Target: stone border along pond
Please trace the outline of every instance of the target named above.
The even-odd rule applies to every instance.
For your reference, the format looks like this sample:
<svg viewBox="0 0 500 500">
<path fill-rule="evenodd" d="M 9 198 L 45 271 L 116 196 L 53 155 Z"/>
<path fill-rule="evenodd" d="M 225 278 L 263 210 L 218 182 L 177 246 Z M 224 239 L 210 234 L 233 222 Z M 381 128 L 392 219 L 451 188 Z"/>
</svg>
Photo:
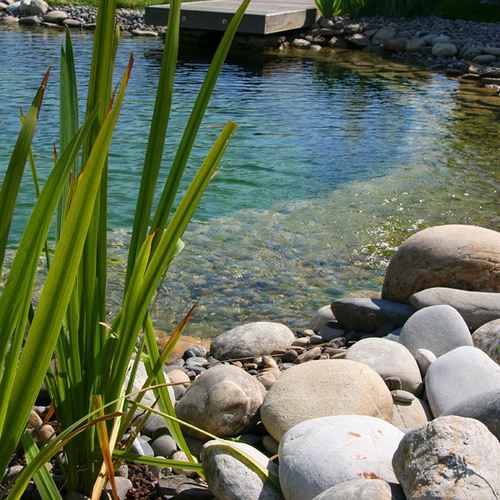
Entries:
<svg viewBox="0 0 500 500">
<path fill-rule="evenodd" d="M 351 20 L 347 18 L 326 19 L 322 17 L 308 31 L 264 36 L 238 35 L 234 44 L 271 49 L 285 50 L 291 48 L 317 51 L 327 49 L 359 50 L 422 65 L 429 70 L 444 72 L 447 76 L 460 78 L 465 81 L 475 82 L 481 86 L 500 93 L 500 23 L 491 23 L 444 19 L 436 16 L 414 18 L 386 19 L 380 17 Z M 0 0 L 0 22 L 27 26 L 84 28 L 92 29 L 95 23 L 96 9 L 82 6 L 66 6 L 60 10 L 53 9 L 43 0 Z M 149 26 L 144 25 L 144 12 L 137 10 L 117 9 L 117 18 L 123 30 L 138 36 L 158 36 L 164 32 L 165 27 Z M 196 39 L 201 32 L 186 32 L 185 35 Z"/>
<path fill-rule="evenodd" d="M 393 256 L 386 273 L 380 297 L 342 298 L 320 309 L 304 331 L 293 331 L 283 324 L 262 321 L 239 326 L 209 341 L 182 339 L 165 367 L 179 418 L 222 438 L 238 438 L 235 444 L 280 480 L 280 490 L 267 476 L 250 467 L 240 456 L 218 440 L 205 441 L 205 437 L 192 429 L 185 429 L 189 447 L 202 463 L 206 481 L 183 469 L 152 468 L 140 477 L 132 472 L 116 478 L 123 498 L 280 500 L 306 500 L 464 498 L 487 500 L 500 498 L 500 232 L 475 226 L 445 225 L 425 229 L 408 238 Z M 419 24 L 421 61 L 449 71 L 462 65 L 484 85 L 498 86 L 496 71 L 499 25 L 493 25 L 474 42 L 469 39 L 480 32 L 467 31 L 469 42 L 458 43 L 463 31 L 448 32 L 452 41 L 442 39 L 447 21 L 431 18 L 411 21 L 402 20 L 400 26 Z M 363 31 L 354 32 L 353 24 L 345 20 L 321 21 L 308 36 L 278 41 L 282 47 L 298 45 L 318 50 L 319 42 L 329 45 L 367 38 L 365 47 L 388 47 L 402 37 L 387 20 L 365 21 Z M 134 442 L 135 453 L 186 461 L 161 419 L 151 415 Z M 55 426 L 41 423 L 49 409 L 47 395 L 41 392 L 29 422 L 38 444 L 53 436 Z M 63 14 L 45 13 L 44 19 L 82 26 L 92 24 L 92 11 L 83 8 L 82 15 L 71 9 L 72 22 Z M 158 34 L 140 24 L 140 13 L 133 13 L 133 31 Z M 18 18 L 20 22 L 42 23 L 42 13 Z M 20 469 L 16 464 L 8 472 L 5 482 Z M 410 29 L 406 27 L 407 48 L 412 41 Z M 131 19 L 129 11 L 120 13 L 124 21 Z M 143 382 L 138 375 L 135 383 L 138 389 Z M 83 498 L 68 492 L 67 498 Z M 4 20 L 14 19 L 11 14 L 2 16 Z M 161 348 L 166 339 L 157 339 Z"/>
</svg>

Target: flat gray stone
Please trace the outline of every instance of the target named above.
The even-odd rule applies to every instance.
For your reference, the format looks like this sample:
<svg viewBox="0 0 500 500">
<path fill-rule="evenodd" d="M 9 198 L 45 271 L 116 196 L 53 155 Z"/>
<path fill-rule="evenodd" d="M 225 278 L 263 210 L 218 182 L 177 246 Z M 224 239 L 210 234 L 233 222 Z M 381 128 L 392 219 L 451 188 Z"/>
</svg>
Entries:
<svg viewBox="0 0 500 500">
<path fill-rule="evenodd" d="M 458 48 L 457 48 L 456 44 L 449 42 L 438 42 L 433 45 L 432 50 L 432 55 L 438 57 L 451 57 L 455 56 L 458 52 Z"/>
<path fill-rule="evenodd" d="M 465 321 L 470 330 L 475 330 L 484 324 L 496 319 L 500 318 L 500 293 L 482 292 L 474 292 L 456 289 L 440 287 L 435 287 L 418 292 L 410 297 L 410 303 L 418 309 L 435 305 L 449 305 L 458 311 Z"/>
<path fill-rule="evenodd" d="M 403 345 L 414 355 L 418 349 L 427 349 L 433 353 L 438 357 L 460 346 L 472 346 L 472 340 L 471 335 L 466 323 L 457 311 L 449 305 L 437 305 L 424 308 L 412 315 L 402 328 L 399 337 L 399 341 Z"/>
<path fill-rule="evenodd" d="M 434 417 L 440 416 L 464 401 L 485 391 L 500 389 L 500 367 L 482 351 L 474 347 L 463 346 L 443 355 L 430 365 L 425 380 L 427 398 Z"/>
<path fill-rule="evenodd" d="M 375 298 L 344 298 L 334 301 L 331 305 L 333 314 L 342 328 L 353 330 L 360 332 L 372 333 L 376 332 L 379 328 L 385 325 L 392 325 L 396 328 L 402 326 L 416 310 L 413 306 Z"/>
<path fill-rule="evenodd" d="M 378 478 L 390 482 L 397 482 L 391 465 L 392 457 L 404 434 L 386 421 L 374 417 L 347 415 L 327 417 L 305 421 L 290 429 L 285 435 L 279 446 L 279 475 L 283 494 L 287 500 L 309 500 L 334 486 L 359 477 Z"/>
<path fill-rule="evenodd" d="M 372 39 L 373 44 L 380 44 L 386 41 L 387 40 L 395 37 L 397 33 L 395 27 L 388 25 L 379 29 L 374 35 Z"/>
</svg>

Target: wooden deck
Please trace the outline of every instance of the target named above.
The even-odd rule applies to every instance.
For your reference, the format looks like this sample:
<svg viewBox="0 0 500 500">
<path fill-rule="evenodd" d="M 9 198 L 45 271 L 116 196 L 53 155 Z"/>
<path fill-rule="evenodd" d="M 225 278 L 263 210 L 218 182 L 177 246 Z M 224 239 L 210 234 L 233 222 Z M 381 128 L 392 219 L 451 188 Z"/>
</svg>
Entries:
<svg viewBox="0 0 500 500">
<path fill-rule="evenodd" d="M 317 10 L 313 0 L 252 0 L 249 5 L 237 32 L 242 33 L 266 35 L 310 26 L 315 22 Z M 181 10 L 181 29 L 211 30 L 223 31 L 241 3 L 241 0 L 206 0 L 202 1 L 183 3 Z M 145 20 L 146 24 L 161 26 L 166 26 L 168 22 L 169 5 L 146 6 L 145 13 Z"/>
</svg>

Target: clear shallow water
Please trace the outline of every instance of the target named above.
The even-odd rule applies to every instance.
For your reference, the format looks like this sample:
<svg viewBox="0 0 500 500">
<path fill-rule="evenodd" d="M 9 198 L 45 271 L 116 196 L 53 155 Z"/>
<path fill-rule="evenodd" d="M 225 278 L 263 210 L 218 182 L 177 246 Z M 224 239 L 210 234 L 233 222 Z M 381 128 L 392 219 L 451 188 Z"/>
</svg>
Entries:
<svg viewBox="0 0 500 500">
<path fill-rule="evenodd" d="M 384 271 L 392 252 L 406 237 L 427 226 L 448 223 L 471 223 L 497 229 L 499 220 L 497 196 L 500 185 L 498 124 L 500 99 L 491 92 L 394 63 L 374 59 L 363 54 L 349 52 L 330 54 L 232 54 L 219 80 L 190 163 L 193 173 L 227 119 L 235 120 L 240 127 L 222 163 L 223 171 L 213 180 L 185 237 L 186 249 L 174 263 L 154 310 L 157 326 L 170 332 L 198 297 L 202 299 L 187 329 L 188 334 L 212 336 L 243 322 L 259 320 L 281 321 L 291 326 L 301 326 L 318 308 L 347 293 L 380 289 Z M 117 75 L 124 70 L 130 51 L 134 53 L 135 63 L 110 160 L 110 234 L 114 269 L 110 276 L 111 310 L 116 305 L 123 273 L 122 267 L 142 165 L 161 52 L 161 40 L 124 37 L 119 53 Z M 4 172 L 19 125 L 18 106 L 27 109 L 48 65 L 53 67 L 34 147 L 38 166 L 42 176 L 52 163 L 52 142 L 57 142 L 59 50 L 64 36 L 60 33 L 0 28 L 2 77 L 0 115 L 0 174 Z M 174 116 L 164 162 L 166 171 L 207 68 L 205 55 L 184 53 L 179 64 Z M 90 57 L 91 35 L 73 34 L 73 42 L 80 70 L 80 89 L 83 96 Z M 15 233 L 19 231 L 31 205 L 33 189 L 27 175 Z"/>
</svg>

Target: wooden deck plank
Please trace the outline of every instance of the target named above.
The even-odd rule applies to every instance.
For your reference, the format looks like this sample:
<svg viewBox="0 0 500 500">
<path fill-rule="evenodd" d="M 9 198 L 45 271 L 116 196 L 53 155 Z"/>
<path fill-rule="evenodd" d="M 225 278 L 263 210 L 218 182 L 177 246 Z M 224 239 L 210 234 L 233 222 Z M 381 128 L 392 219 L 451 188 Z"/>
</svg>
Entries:
<svg viewBox="0 0 500 500">
<path fill-rule="evenodd" d="M 313 0 L 253 0 L 247 9 L 238 30 L 239 33 L 260 34 L 269 34 L 298 29 L 309 26 L 314 23 L 316 16 L 316 7 Z M 241 0 L 204 0 L 206 1 L 183 3 L 181 10 L 181 29 L 213 30 L 224 31 L 227 25 L 241 3 Z M 168 22 L 169 5 L 146 6 L 145 19 L 146 24 L 166 26 Z"/>
</svg>

